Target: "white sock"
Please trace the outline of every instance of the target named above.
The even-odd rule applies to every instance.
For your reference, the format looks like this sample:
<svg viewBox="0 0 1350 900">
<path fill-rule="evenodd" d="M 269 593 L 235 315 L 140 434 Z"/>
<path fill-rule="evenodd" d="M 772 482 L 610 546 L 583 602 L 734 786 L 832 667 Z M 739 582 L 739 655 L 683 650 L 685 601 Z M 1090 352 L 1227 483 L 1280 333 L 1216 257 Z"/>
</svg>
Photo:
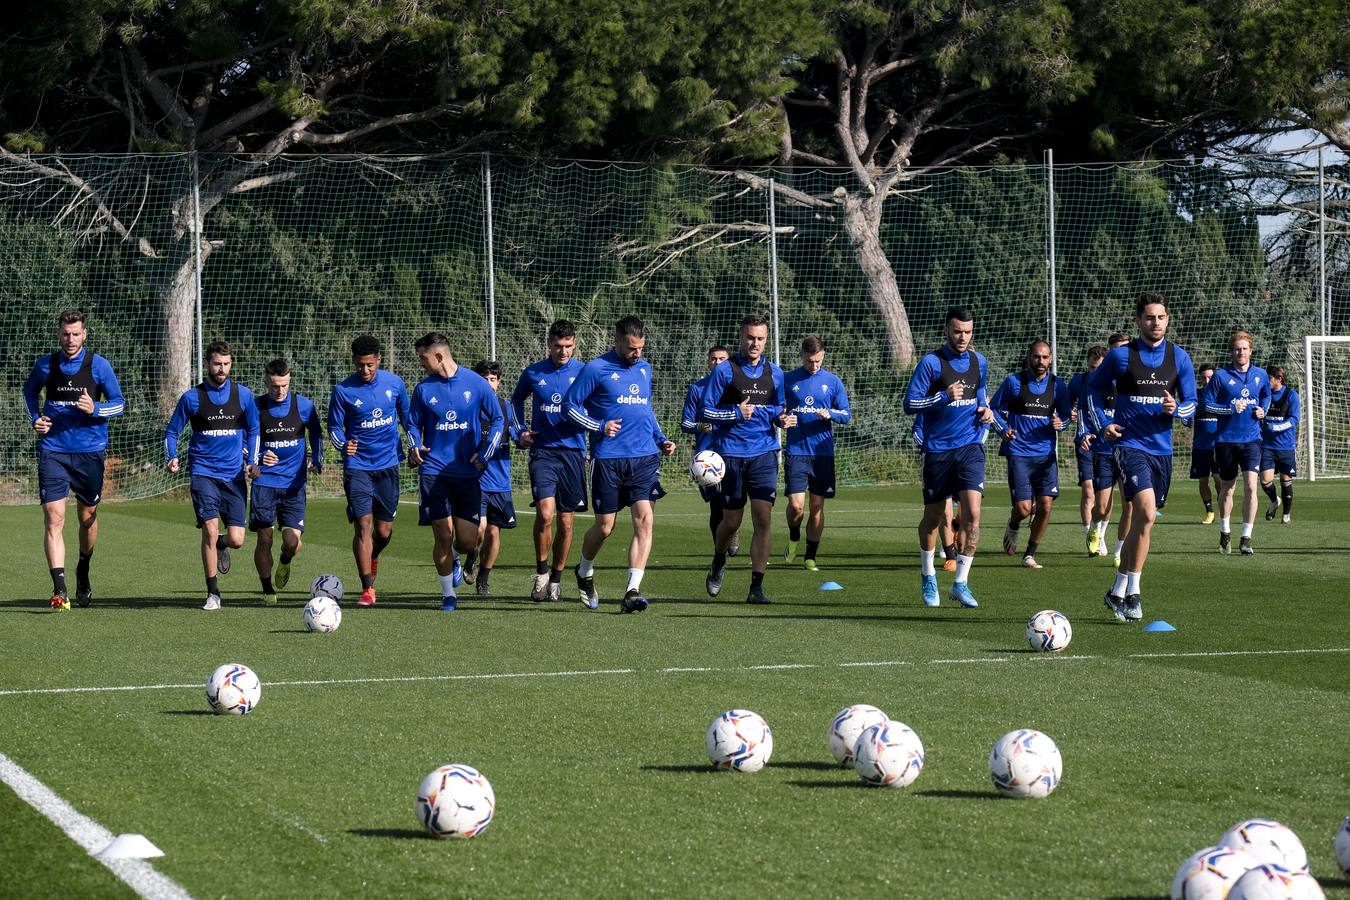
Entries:
<svg viewBox="0 0 1350 900">
<path fill-rule="evenodd" d="M 1221 525 L 1221 533 L 1231 533 L 1230 516 L 1225 516 L 1220 519 Z"/>
<path fill-rule="evenodd" d="M 1109 524 L 1109 519 L 1107 520 L 1103 520 L 1096 523 L 1097 532 L 1100 540 L 1105 540 L 1105 533 Z"/>
<path fill-rule="evenodd" d="M 582 578 L 592 577 L 594 573 L 594 562 L 582 555 L 579 562 L 578 573 Z"/>
<path fill-rule="evenodd" d="M 957 560 L 957 569 L 955 579 L 955 583 L 966 583 L 974 557 L 963 555 L 958 553 Z"/>
<path fill-rule="evenodd" d="M 920 550 L 921 564 L 921 574 L 927 576 L 935 576 L 935 570 L 934 559 L 936 554 L 936 550 Z"/>
<path fill-rule="evenodd" d="M 1123 598 L 1126 594 L 1128 582 L 1128 576 L 1124 573 L 1118 571 L 1115 575 L 1115 580 L 1110 592 L 1114 597 Z"/>
<path fill-rule="evenodd" d="M 1114 555 L 1118 557 L 1121 556 L 1123 548 L 1125 542 L 1122 538 L 1122 540 L 1117 540 L 1116 542 Z"/>
<path fill-rule="evenodd" d="M 1127 596 L 1133 594 L 1140 594 L 1140 584 L 1141 572 L 1132 572 L 1127 574 L 1127 581 L 1126 592 Z"/>
<path fill-rule="evenodd" d="M 1244 538 L 1250 538 L 1252 535 L 1254 523 L 1243 523 L 1241 535 Z"/>
<path fill-rule="evenodd" d="M 453 574 L 449 575 L 437 575 L 441 586 L 442 597 L 457 597 L 453 582 Z"/>
<path fill-rule="evenodd" d="M 632 591 L 640 590 L 640 584 L 644 573 L 644 569 L 634 568 L 628 568 L 628 585 L 627 590 Z"/>
</svg>

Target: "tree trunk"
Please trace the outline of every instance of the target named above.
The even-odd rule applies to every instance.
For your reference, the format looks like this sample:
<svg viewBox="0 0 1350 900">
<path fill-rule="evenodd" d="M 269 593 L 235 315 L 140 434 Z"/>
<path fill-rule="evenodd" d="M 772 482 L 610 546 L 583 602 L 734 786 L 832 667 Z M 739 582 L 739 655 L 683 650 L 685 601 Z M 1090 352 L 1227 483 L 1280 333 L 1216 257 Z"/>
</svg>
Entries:
<svg viewBox="0 0 1350 900">
<path fill-rule="evenodd" d="M 196 299 L 195 269 L 193 256 L 189 250 L 177 264 L 169 263 L 166 281 L 161 291 L 161 313 L 164 330 L 163 352 L 158 395 L 158 406 L 165 419 L 171 416 L 179 398 L 193 383 L 195 371 L 196 347 L 195 315 Z"/>
<path fill-rule="evenodd" d="M 849 193 L 844 202 L 844 227 L 859 265 L 867 280 L 871 300 L 885 322 L 887 343 L 891 357 L 900 369 L 911 366 L 915 351 L 908 315 L 891 265 L 880 242 L 880 201 L 865 199 L 855 193 Z"/>
</svg>

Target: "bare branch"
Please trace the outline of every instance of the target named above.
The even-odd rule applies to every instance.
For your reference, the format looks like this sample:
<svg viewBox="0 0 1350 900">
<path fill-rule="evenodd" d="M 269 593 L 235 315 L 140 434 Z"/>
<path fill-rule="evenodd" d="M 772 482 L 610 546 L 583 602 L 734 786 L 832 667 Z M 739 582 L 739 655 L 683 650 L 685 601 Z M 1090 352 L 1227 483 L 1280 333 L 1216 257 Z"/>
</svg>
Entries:
<svg viewBox="0 0 1350 900">
<path fill-rule="evenodd" d="M 901 69 L 917 64 L 919 60 L 915 57 L 903 57 L 874 67 L 863 75 L 867 80 L 869 87 Z"/>
<path fill-rule="evenodd" d="M 296 143 L 314 146 L 330 146 L 342 144 L 359 138 L 376 131 L 395 126 L 428 120 L 461 110 L 458 104 L 442 104 L 425 110 L 386 117 L 348 131 L 331 134 L 316 134 L 306 130 L 298 133 L 296 137 Z"/>
<path fill-rule="evenodd" d="M 276 105 L 275 100 L 269 97 L 264 98 L 216 124 L 199 135 L 199 144 L 204 147 L 211 147 L 233 133 L 240 127 L 275 109 Z"/>
<path fill-rule="evenodd" d="M 242 180 L 229 189 L 230 194 L 240 194 L 292 180 L 298 176 L 299 172 L 295 170 L 289 170 L 279 173 Z"/>
<path fill-rule="evenodd" d="M 776 179 L 773 183 L 773 188 L 776 194 L 796 204 L 815 208 L 832 209 L 835 205 L 832 201 L 812 195 L 791 187 Z M 762 190 L 769 188 L 769 180 L 743 170 L 736 170 L 732 174 L 735 178 Z"/>
<path fill-rule="evenodd" d="M 206 60 L 195 61 L 178 65 L 163 67 L 149 73 L 152 77 L 160 78 L 164 76 L 189 72 L 198 69 L 213 69 L 220 66 L 236 64 L 243 60 L 251 58 L 284 42 L 288 37 L 280 37 L 239 51 L 233 54 Z"/>
<path fill-rule="evenodd" d="M 806 152 L 795 148 L 791 148 L 791 158 L 808 162 L 823 166 L 834 167 L 839 167 L 840 163 L 833 159 Z"/>
<path fill-rule="evenodd" d="M 164 114 L 178 127 L 187 130 L 195 130 L 194 123 L 177 94 L 148 69 L 147 63 L 137 47 L 133 44 L 128 44 L 125 49 L 138 78 Z"/>
</svg>

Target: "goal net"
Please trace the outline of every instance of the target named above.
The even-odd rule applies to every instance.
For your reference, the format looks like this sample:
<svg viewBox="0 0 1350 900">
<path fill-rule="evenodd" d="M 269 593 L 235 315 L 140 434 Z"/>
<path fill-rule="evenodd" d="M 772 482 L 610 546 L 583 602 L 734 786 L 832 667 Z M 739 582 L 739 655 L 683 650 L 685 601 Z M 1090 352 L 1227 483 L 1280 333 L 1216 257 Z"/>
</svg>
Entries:
<svg viewBox="0 0 1350 900">
<path fill-rule="evenodd" d="M 1302 417 L 1299 450 L 1299 464 L 1309 479 L 1350 477 L 1350 423 L 1344 414 L 1350 407 L 1350 335 L 1332 336 L 1317 335 L 1305 337 L 1298 377 L 1301 381 Z"/>
</svg>

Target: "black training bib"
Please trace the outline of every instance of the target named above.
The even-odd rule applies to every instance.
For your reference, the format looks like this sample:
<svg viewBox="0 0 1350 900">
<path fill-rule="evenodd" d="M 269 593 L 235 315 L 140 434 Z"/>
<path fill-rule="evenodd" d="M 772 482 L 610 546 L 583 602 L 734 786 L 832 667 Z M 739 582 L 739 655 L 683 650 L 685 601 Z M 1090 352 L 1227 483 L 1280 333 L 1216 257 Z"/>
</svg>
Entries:
<svg viewBox="0 0 1350 900">
<path fill-rule="evenodd" d="M 246 427 L 245 417 L 239 397 L 238 386 L 231 381 L 230 392 L 224 403 L 217 403 L 210 398 L 204 385 L 197 385 L 198 408 L 190 420 L 194 431 L 203 432 L 208 431 L 242 429 Z"/>
<path fill-rule="evenodd" d="M 86 390 L 94 401 L 100 400 L 102 395 L 101 385 L 97 383 L 92 374 L 92 353 L 87 351 L 78 371 L 72 376 L 64 374 L 59 367 L 63 355 L 58 352 L 51 355 L 49 372 L 45 388 L 46 401 L 62 405 L 74 405 Z"/>
<path fill-rule="evenodd" d="M 718 405 L 735 406 L 747 400 L 753 405 L 762 406 L 770 405 L 774 396 L 772 374 L 768 362 L 763 363 L 763 372 L 757 379 L 747 375 L 743 368 L 733 359 L 730 363 L 733 373 L 732 379 L 725 389 Z"/>
<path fill-rule="evenodd" d="M 1021 386 L 1019 393 L 1009 404 L 1010 413 L 1033 417 L 1049 418 L 1055 409 L 1056 376 L 1051 374 L 1044 394 L 1036 394 L 1030 390 L 1030 384 L 1034 377 L 1031 372 L 1025 371 L 1020 374 Z"/>
<path fill-rule="evenodd" d="M 282 416 L 274 416 L 267 409 L 265 404 L 259 406 L 260 434 L 263 447 L 282 441 L 291 440 L 303 437 L 305 428 L 304 422 L 299 413 L 296 395 L 292 392 L 289 396 L 290 404 L 288 411 Z"/>
</svg>

